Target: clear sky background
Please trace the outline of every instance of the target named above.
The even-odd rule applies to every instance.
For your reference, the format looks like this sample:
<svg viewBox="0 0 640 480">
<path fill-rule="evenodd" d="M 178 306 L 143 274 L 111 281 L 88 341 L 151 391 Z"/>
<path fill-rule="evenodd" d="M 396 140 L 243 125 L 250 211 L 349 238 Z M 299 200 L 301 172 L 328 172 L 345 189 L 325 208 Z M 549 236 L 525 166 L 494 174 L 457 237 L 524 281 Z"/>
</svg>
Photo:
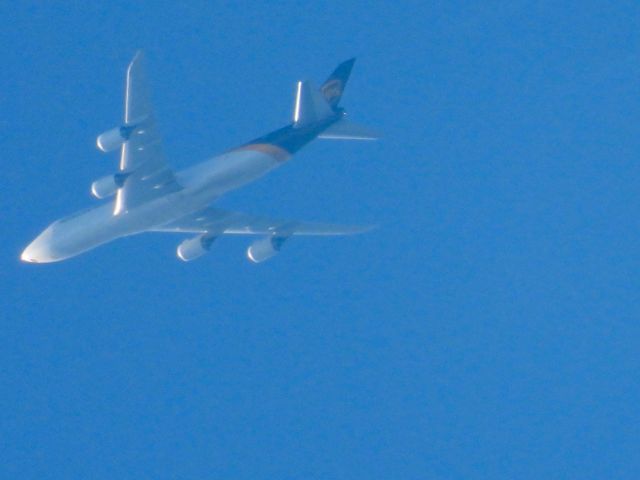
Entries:
<svg viewBox="0 0 640 480">
<path fill-rule="evenodd" d="M 0 140 L 2 240 L 0 250 L 0 477 L 28 479 L 342 479 L 637 478 L 640 473 L 640 220 L 640 7 L 637 1 L 506 2 L 140 2 L 114 0 L 80 8 L 80 2 L 1 2 L 0 7 Z M 185 265 L 174 256 L 183 235 L 146 235 L 120 240 L 65 262 L 48 265 L 20 264 L 18 257 L 24 246 L 53 220 L 97 202 L 88 195 L 91 181 L 115 170 L 118 156 L 99 153 L 94 137 L 122 119 L 125 68 L 137 49 L 144 48 L 159 122 L 171 164 L 180 169 L 290 122 L 296 80 L 322 81 L 341 60 L 358 56 L 343 102 L 355 121 L 377 127 L 385 136 L 379 143 L 315 142 L 275 173 L 219 201 L 223 207 L 287 218 L 381 225 L 375 233 L 349 238 L 291 240 L 276 258 L 259 266 L 244 258 L 250 238 L 224 238 L 201 260 Z"/>
</svg>

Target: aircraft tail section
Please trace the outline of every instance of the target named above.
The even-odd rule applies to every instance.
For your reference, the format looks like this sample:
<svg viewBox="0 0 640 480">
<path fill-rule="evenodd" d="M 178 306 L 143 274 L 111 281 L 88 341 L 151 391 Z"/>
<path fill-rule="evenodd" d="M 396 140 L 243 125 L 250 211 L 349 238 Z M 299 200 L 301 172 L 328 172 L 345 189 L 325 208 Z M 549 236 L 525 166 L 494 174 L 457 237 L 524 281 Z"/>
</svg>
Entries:
<svg viewBox="0 0 640 480">
<path fill-rule="evenodd" d="M 355 57 L 340 64 L 331 74 L 318 90 L 309 81 L 298 82 L 294 115 L 294 123 L 298 126 L 305 126 L 325 119 L 339 112 L 338 106 L 348 79 L 355 61 Z"/>
<path fill-rule="evenodd" d="M 317 138 L 330 139 L 353 140 L 373 140 L 379 138 L 378 134 L 374 131 L 346 120 L 344 110 L 339 105 L 352 69 L 355 62 L 355 57 L 339 64 L 319 89 L 315 88 L 311 82 L 305 81 L 298 82 L 297 87 L 294 115 L 294 127 L 298 128 L 316 124 L 334 117 L 338 121 L 334 122 L 320 134 Z"/>
<path fill-rule="evenodd" d="M 327 79 L 320 88 L 322 95 L 333 110 L 337 109 L 352 69 L 356 59 L 352 58 L 338 65 L 338 66 Z"/>
<path fill-rule="evenodd" d="M 317 138 L 332 140 L 376 140 L 381 136 L 374 130 L 350 121 L 344 118 L 330 126 L 321 133 Z"/>
<path fill-rule="evenodd" d="M 302 127 L 317 123 L 329 118 L 335 113 L 320 92 L 308 81 L 302 81 L 297 83 L 297 90 L 294 114 L 294 125 L 297 127 Z"/>
</svg>

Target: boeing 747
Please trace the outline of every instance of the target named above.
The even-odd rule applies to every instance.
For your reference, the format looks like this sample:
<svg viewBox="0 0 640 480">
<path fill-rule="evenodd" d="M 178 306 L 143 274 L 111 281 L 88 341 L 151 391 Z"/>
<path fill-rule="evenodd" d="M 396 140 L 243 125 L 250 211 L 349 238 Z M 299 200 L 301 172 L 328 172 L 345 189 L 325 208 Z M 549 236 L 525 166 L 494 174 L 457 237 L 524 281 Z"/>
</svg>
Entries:
<svg viewBox="0 0 640 480">
<path fill-rule="evenodd" d="M 121 150 L 118 172 L 93 182 L 91 192 L 96 198 L 110 200 L 90 209 L 53 222 L 22 252 L 21 259 L 26 262 L 37 263 L 55 262 L 70 258 L 118 238 L 145 232 L 178 232 L 192 235 L 177 246 L 177 256 L 184 261 L 191 261 L 205 254 L 219 236 L 236 234 L 260 236 L 247 250 L 247 257 L 257 264 L 277 254 L 286 240 L 296 235 L 345 235 L 363 232 L 367 227 L 346 226 L 268 218 L 215 208 L 211 205 L 224 194 L 252 182 L 288 161 L 297 151 L 316 138 L 359 140 L 373 140 L 377 136 L 366 128 L 349 121 L 339 103 L 355 60 L 351 59 L 339 65 L 318 90 L 308 81 L 297 83 L 293 120 L 290 124 L 183 171 L 175 172 L 167 165 L 151 103 L 143 66 L 143 55 L 138 52 L 127 69 L 124 121 L 118 126 L 97 136 L 97 147 L 104 152 Z"/>
</svg>

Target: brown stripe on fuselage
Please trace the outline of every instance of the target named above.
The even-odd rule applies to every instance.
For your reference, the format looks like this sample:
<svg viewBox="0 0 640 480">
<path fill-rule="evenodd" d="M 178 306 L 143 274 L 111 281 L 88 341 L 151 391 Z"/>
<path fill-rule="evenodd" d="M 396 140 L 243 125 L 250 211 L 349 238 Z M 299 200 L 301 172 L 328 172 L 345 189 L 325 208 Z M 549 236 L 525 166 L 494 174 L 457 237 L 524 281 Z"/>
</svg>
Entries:
<svg viewBox="0 0 640 480">
<path fill-rule="evenodd" d="M 264 143 L 257 143 L 255 144 L 250 144 L 242 146 L 238 148 L 234 149 L 234 151 L 244 151 L 248 150 L 260 152 L 271 156 L 279 162 L 283 162 L 289 159 L 291 155 L 284 149 L 276 145 Z"/>
</svg>

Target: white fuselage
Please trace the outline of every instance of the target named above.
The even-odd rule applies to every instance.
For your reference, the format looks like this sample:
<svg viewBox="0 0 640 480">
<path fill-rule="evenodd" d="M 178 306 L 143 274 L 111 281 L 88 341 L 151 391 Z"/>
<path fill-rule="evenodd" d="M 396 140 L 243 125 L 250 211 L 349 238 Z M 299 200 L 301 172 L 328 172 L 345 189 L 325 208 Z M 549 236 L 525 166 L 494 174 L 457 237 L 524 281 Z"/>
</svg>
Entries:
<svg viewBox="0 0 640 480">
<path fill-rule="evenodd" d="M 273 156 L 255 150 L 240 150 L 231 151 L 203 162 L 176 174 L 177 183 L 184 188 L 178 191 L 148 202 L 128 211 L 123 211 L 114 216 L 114 202 L 112 201 L 86 211 L 80 212 L 52 223 L 24 250 L 21 257 L 23 261 L 39 263 L 54 262 L 74 256 L 117 238 L 144 232 L 172 222 L 204 208 L 225 193 L 238 188 L 259 178 L 282 163 Z"/>
</svg>

